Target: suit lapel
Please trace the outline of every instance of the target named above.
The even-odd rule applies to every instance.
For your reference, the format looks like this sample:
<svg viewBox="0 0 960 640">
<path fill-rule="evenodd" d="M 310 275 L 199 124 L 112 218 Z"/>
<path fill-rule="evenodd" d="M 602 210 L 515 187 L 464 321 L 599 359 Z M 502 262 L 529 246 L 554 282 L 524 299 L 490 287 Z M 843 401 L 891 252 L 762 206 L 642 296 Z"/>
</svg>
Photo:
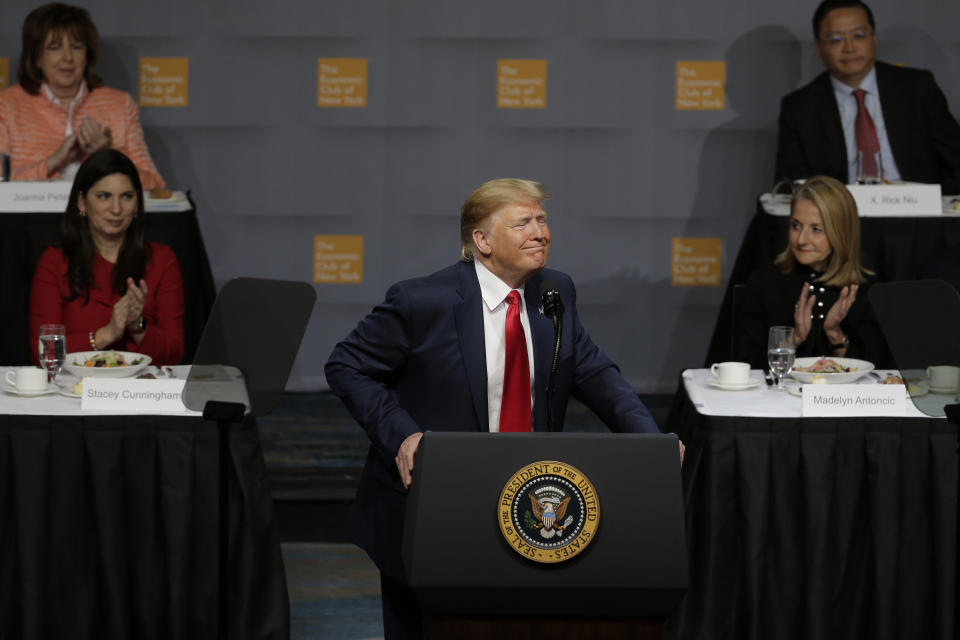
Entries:
<svg viewBox="0 0 960 640">
<path fill-rule="evenodd" d="M 535 431 L 542 431 L 546 429 L 546 388 L 548 383 L 554 343 L 554 335 L 552 321 L 541 313 L 541 303 L 539 292 L 541 276 L 538 274 L 525 284 L 524 296 L 529 324 L 531 329 L 534 354 L 534 404 L 533 427 Z"/>
<path fill-rule="evenodd" d="M 909 157 L 907 150 L 911 137 L 908 130 L 905 130 L 905 125 L 912 121 L 905 109 L 905 105 L 890 73 L 889 67 L 883 63 L 875 63 L 877 85 L 887 138 L 895 161 L 904 159 Z M 902 177 L 905 168 L 897 161 L 898 168 Z"/>
<path fill-rule="evenodd" d="M 823 134 L 820 139 L 824 141 L 826 155 L 829 165 L 833 167 L 833 171 L 827 173 L 831 175 L 843 175 L 845 183 L 849 172 L 848 166 L 849 162 L 841 119 L 839 113 L 839 108 L 829 75 L 825 71 L 817 80 L 817 100 L 821 105 L 817 109 Z"/>
<path fill-rule="evenodd" d="M 459 267 L 459 291 L 462 301 L 454 306 L 454 313 L 461 355 L 469 382 L 472 399 L 477 421 L 482 431 L 489 431 L 489 422 L 487 398 L 487 377 L 482 305 L 482 299 L 474 264 L 460 262 Z"/>
</svg>

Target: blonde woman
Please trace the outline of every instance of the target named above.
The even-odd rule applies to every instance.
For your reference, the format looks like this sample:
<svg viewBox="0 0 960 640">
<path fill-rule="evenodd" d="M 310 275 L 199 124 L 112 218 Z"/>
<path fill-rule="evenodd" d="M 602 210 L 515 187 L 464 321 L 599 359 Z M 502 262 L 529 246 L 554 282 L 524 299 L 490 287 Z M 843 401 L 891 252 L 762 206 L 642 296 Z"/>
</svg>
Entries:
<svg viewBox="0 0 960 640">
<path fill-rule="evenodd" d="M 817 176 L 808 180 L 795 191 L 791 203 L 787 245 L 770 266 L 761 269 L 750 276 L 738 324 L 738 357 L 760 368 L 766 368 L 767 329 L 774 325 L 794 326 L 797 343 L 797 356 L 853 357 L 866 359 L 879 366 L 890 365 L 886 344 L 864 294 L 873 274 L 861 265 L 859 219 L 856 204 L 851 194 L 841 182 L 831 177 Z"/>
</svg>

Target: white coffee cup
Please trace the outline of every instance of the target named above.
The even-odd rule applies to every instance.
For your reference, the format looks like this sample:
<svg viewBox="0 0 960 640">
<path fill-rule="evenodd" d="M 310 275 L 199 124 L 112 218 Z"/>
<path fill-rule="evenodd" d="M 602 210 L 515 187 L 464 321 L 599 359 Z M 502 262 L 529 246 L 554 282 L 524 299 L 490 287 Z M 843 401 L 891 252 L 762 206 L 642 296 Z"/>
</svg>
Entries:
<svg viewBox="0 0 960 640">
<path fill-rule="evenodd" d="M 18 391 L 27 392 L 43 391 L 47 388 L 48 380 L 48 375 L 46 370 L 34 367 L 17 367 L 5 373 L 5 379 L 7 383 Z"/>
<path fill-rule="evenodd" d="M 935 389 L 950 390 L 956 390 L 960 385 L 960 367 L 945 365 L 931 366 L 926 369 L 930 387 Z"/>
<path fill-rule="evenodd" d="M 750 364 L 743 362 L 723 362 L 719 363 L 714 363 L 711 367 L 711 372 L 719 384 L 726 385 L 739 385 L 749 383 Z"/>
</svg>

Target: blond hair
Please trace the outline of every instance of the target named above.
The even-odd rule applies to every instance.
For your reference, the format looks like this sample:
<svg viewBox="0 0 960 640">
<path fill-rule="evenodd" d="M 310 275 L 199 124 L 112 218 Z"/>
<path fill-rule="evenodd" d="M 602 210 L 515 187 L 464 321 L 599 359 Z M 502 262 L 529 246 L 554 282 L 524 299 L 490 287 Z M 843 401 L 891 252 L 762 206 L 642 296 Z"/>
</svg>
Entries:
<svg viewBox="0 0 960 640">
<path fill-rule="evenodd" d="M 461 261 L 471 262 L 474 257 L 474 246 L 473 233 L 475 229 L 483 228 L 491 215 L 504 206 L 512 204 L 524 204 L 536 201 L 542 208 L 542 202 L 550 197 L 543 184 L 530 180 L 514 178 L 501 178 L 488 181 L 475 188 L 461 207 L 460 227 L 461 231 Z"/>
<path fill-rule="evenodd" d="M 824 273 L 817 280 L 829 286 L 841 287 L 864 282 L 873 272 L 862 267 L 860 260 L 860 229 L 857 205 L 852 195 L 840 181 L 828 176 L 816 176 L 806 180 L 793 194 L 791 201 L 791 218 L 797 201 L 804 200 L 814 205 L 820 213 L 831 250 Z M 798 265 L 788 241 L 787 247 L 776 257 L 774 264 L 784 273 L 791 273 Z"/>
</svg>

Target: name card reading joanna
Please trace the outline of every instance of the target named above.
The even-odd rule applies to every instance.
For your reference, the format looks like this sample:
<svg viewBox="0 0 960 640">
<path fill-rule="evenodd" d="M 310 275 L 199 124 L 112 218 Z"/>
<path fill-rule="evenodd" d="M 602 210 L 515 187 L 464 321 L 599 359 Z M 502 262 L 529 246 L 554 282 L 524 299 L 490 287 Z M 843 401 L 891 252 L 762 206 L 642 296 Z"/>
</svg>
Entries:
<svg viewBox="0 0 960 640">
<path fill-rule="evenodd" d="M 83 379 L 83 386 L 81 400 L 81 409 L 95 411 L 114 411 L 152 413 L 181 413 L 187 411 L 181 398 L 185 380 L 163 379 L 106 378 L 88 377 Z"/>
<path fill-rule="evenodd" d="M 906 391 L 904 385 L 894 385 L 832 384 L 826 385 L 804 384 L 802 388 L 802 416 L 807 417 L 895 416 L 904 416 L 906 412 Z"/>
<path fill-rule="evenodd" d="M 0 212 L 15 212 L 22 213 L 45 212 L 63 212 L 66 207 L 72 183 L 68 181 L 15 181 L 11 182 L 0 182 Z"/>
</svg>

